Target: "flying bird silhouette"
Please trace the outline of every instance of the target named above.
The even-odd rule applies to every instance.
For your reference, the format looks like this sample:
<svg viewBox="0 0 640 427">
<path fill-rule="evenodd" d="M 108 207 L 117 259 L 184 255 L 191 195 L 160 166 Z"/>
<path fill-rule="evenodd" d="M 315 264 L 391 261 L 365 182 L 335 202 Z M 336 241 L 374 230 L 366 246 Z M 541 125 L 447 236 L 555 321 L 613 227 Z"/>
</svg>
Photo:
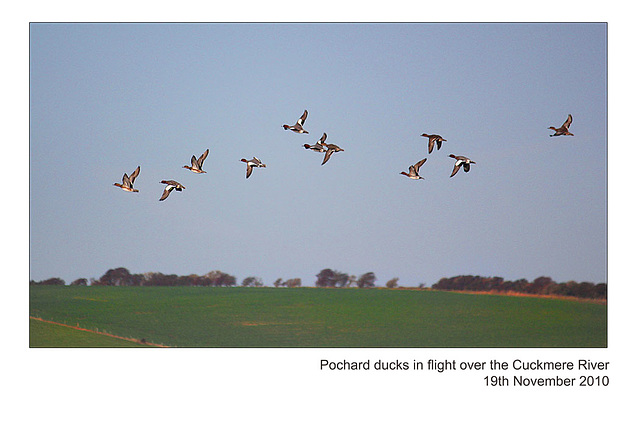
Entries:
<svg viewBox="0 0 640 427">
<path fill-rule="evenodd" d="M 251 175 L 254 167 L 266 167 L 266 164 L 263 164 L 258 158 L 254 156 L 253 159 L 249 160 L 243 158 L 239 161 L 245 162 L 247 164 L 246 175 L 247 180 Z"/>
<path fill-rule="evenodd" d="M 159 201 L 161 201 L 165 200 L 174 189 L 177 191 L 181 191 L 186 188 L 181 184 L 176 181 L 172 180 L 164 180 L 159 183 L 166 184 L 166 186 Z"/>
<path fill-rule="evenodd" d="M 118 183 L 112 184 L 121 188 L 122 190 L 130 192 L 138 192 L 139 190 L 133 188 L 133 184 L 140 171 L 140 167 L 139 165 L 129 177 L 125 172 L 122 179 L 122 184 Z"/>
<path fill-rule="evenodd" d="M 310 149 L 317 152 L 324 152 L 328 150 L 325 148 L 324 143 L 327 137 L 327 133 L 323 133 L 322 137 L 313 145 L 305 144 L 302 146 L 306 149 Z"/>
<path fill-rule="evenodd" d="M 449 177 L 453 177 L 458 171 L 462 165 L 465 172 L 469 172 L 470 168 L 470 164 L 473 163 L 475 164 L 476 162 L 471 160 L 468 158 L 464 156 L 457 156 L 453 154 L 450 154 L 449 157 L 456 159 L 452 173 Z"/>
<path fill-rule="evenodd" d="M 191 166 L 186 165 L 182 167 L 188 169 L 195 173 L 206 173 L 206 171 L 202 170 L 203 163 L 204 161 L 207 157 L 209 153 L 209 149 L 206 149 L 204 153 L 197 159 L 196 159 L 195 155 L 192 155 L 191 162 Z"/>
<path fill-rule="evenodd" d="M 569 126 L 571 125 L 572 121 L 572 116 L 573 115 L 569 114 L 567 119 L 566 120 L 560 128 L 551 127 L 547 128 L 555 131 L 556 132 L 552 135 L 548 135 L 551 137 L 556 136 L 566 135 L 567 136 L 575 136 L 570 132 L 569 131 Z"/>
<path fill-rule="evenodd" d="M 441 147 L 443 141 L 447 141 L 448 140 L 442 138 L 442 136 L 435 134 L 431 135 L 424 133 L 420 136 L 426 137 L 429 139 L 428 142 L 428 153 L 432 153 L 435 144 L 437 143 L 437 149 L 439 150 Z"/>
<path fill-rule="evenodd" d="M 305 121 L 308 115 L 308 111 L 306 110 L 305 109 L 302 115 L 298 120 L 295 125 L 291 126 L 285 124 L 281 126 L 286 130 L 290 130 L 294 132 L 302 134 L 304 133 L 308 134 L 308 131 L 304 130 L 303 127 Z"/>
<path fill-rule="evenodd" d="M 419 170 L 421 166 L 425 163 L 427 159 L 423 157 L 423 159 L 414 164 L 409 166 L 409 173 L 403 171 L 399 173 L 413 179 L 417 180 L 420 179 L 424 179 L 423 177 L 419 176 Z"/>
</svg>

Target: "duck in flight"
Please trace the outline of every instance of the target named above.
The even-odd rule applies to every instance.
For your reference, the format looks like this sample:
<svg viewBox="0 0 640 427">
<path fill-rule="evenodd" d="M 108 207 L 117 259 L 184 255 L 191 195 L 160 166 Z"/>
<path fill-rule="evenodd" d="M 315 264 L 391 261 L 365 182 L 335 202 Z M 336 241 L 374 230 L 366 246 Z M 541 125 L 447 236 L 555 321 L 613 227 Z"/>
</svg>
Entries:
<svg viewBox="0 0 640 427">
<path fill-rule="evenodd" d="M 247 165 L 246 174 L 246 178 L 248 179 L 252 173 L 254 167 L 266 167 L 266 164 L 263 164 L 258 158 L 254 156 L 253 159 L 249 160 L 243 158 L 239 161 L 245 162 Z"/>
<path fill-rule="evenodd" d="M 344 151 L 343 149 L 338 146 L 334 144 L 327 144 L 323 142 L 322 144 L 326 149 L 325 155 L 323 160 L 324 161 L 320 164 L 323 165 L 328 162 L 329 159 L 333 153 L 337 152 Z"/>
<path fill-rule="evenodd" d="M 162 195 L 159 201 L 163 201 L 164 200 L 168 197 L 172 190 L 181 191 L 186 188 L 181 184 L 176 181 L 172 180 L 164 180 L 159 183 L 166 184 L 166 187 L 165 187 Z"/>
<path fill-rule="evenodd" d="M 305 121 L 308 115 L 308 111 L 306 110 L 305 109 L 302 115 L 298 120 L 295 125 L 291 126 L 285 124 L 281 126 L 286 130 L 290 130 L 297 133 L 301 134 L 305 133 L 308 134 L 308 131 L 304 130 L 303 127 Z"/>
<path fill-rule="evenodd" d="M 182 167 L 191 170 L 192 172 L 200 174 L 201 173 L 206 173 L 206 171 L 202 170 L 203 163 L 204 161 L 207 157 L 209 153 L 209 149 L 205 149 L 207 150 L 197 159 L 196 159 L 195 155 L 192 155 L 191 162 L 191 166 L 186 165 Z"/>
<path fill-rule="evenodd" d="M 566 135 L 567 136 L 575 136 L 570 132 L 569 131 L 569 126 L 571 125 L 572 121 L 572 116 L 573 115 L 569 114 L 567 119 L 566 120 L 560 128 L 551 127 L 547 128 L 555 131 L 556 132 L 552 135 L 548 135 L 551 137 L 556 136 Z"/>
<path fill-rule="evenodd" d="M 473 163 L 475 164 L 476 162 L 471 160 L 468 158 L 464 156 L 457 156 L 453 154 L 450 154 L 449 157 L 456 159 L 452 173 L 449 177 L 452 177 L 457 173 L 462 165 L 465 172 L 469 172 L 470 168 L 470 164 Z"/>
<path fill-rule="evenodd" d="M 445 139 L 443 139 L 443 137 L 439 135 L 435 134 L 431 135 L 424 133 L 420 136 L 426 137 L 429 139 L 428 142 L 428 153 L 432 153 L 435 144 L 437 143 L 437 149 L 439 150 L 441 147 L 443 141 L 448 141 Z"/>
<path fill-rule="evenodd" d="M 122 179 L 122 184 L 118 183 L 112 184 L 121 188 L 122 190 L 130 192 L 139 192 L 139 190 L 133 188 L 133 184 L 140 171 L 140 167 L 139 165 L 129 177 L 125 172 Z"/>
<path fill-rule="evenodd" d="M 427 159 L 423 157 L 423 159 L 414 164 L 409 166 L 409 173 L 403 171 L 399 173 L 413 179 L 417 180 L 420 179 L 424 179 L 423 177 L 419 176 L 419 170 L 421 166 L 425 163 Z"/>
<path fill-rule="evenodd" d="M 326 133 L 323 133 L 322 137 L 313 145 L 305 144 L 302 146 L 306 149 L 310 149 L 314 151 L 322 153 L 323 152 L 327 151 L 327 150 L 324 145 L 327 135 Z"/>
</svg>

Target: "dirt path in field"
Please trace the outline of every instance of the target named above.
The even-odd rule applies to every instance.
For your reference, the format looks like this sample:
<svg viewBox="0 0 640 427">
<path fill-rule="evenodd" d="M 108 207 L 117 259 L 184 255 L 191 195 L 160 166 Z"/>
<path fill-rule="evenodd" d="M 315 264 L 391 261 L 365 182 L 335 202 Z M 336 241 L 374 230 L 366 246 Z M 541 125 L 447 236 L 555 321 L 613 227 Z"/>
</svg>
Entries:
<svg viewBox="0 0 640 427">
<path fill-rule="evenodd" d="M 148 342 L 145 340 L 139 340 L 139 339 L 123 337 L 104 332 L 82 328 L 78 326 L 73 326 L 58 322 L 47 320 L 40 318 L 29 316 L 29 318 L 35 320 L 66 327 L 73 329 L 92 333 L 111 337 L 141 344 L 144 344 L 150 346 L 165 348 L 169 348 L 169 346 Z"/>
</svg>

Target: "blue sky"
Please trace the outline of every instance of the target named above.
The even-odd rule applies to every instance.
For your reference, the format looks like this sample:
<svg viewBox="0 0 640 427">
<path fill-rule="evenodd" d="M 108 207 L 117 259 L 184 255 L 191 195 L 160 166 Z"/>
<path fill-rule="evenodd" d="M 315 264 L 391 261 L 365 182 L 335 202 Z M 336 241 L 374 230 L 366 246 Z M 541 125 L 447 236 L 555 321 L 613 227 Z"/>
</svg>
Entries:
<svg viewBox="0 0 640 427">
<path fill-rule="evenodd" d="M 607 26 L 603 24 L 30 24 L 29 268 L 31 279 L 99 277 L 110 268 L 127 267 L 132 273 L 201 274 L 220 269 L 241 279 L 256 275 L 269 285 L 278 278 L 301 277 L 304 286 L 313 286 L 317 272 L 327 267 L 355 275 L 374 271 L 380 287 L 395 276 L 403 286 L 431 285 L 441 278 L 462 274 L 532 279 L 544 275 L 557 280 L 606 281 L 607 125 Z M 316 142 L 323 132 L 343 150 L 321 167 L 322 155 L 302 148 L 302 144 Z M 126 193 L 112 185 L 140 165 L 142 170 L 135 184 L 140 193 Z M 469 173 L 449 178 L 453 165 L 452 152 L 476 160 Z M 209 173 L 197 175 L 183 169 L 193 154 L 199 156 L 207 147 L 211 150 L 203 168 Z M 163 179 L 176 179 L 187 188 L 159 203 Z M 268 165 L 246 180 L 240 158 L 254 156 Z M 548 126 L 560 126 L 571 112 L 573 137 L 549 138 Z M 420 171 L 425 180 L 414 181 L 398 174 L 425 156 L 428 160 Z M 282 123 L 293 124 L 306 108 L 308 136 L 283 130 Z M 447 139 L 441 150 L 428 154 L 424 133 L 437 133 Z"/>
</svg>

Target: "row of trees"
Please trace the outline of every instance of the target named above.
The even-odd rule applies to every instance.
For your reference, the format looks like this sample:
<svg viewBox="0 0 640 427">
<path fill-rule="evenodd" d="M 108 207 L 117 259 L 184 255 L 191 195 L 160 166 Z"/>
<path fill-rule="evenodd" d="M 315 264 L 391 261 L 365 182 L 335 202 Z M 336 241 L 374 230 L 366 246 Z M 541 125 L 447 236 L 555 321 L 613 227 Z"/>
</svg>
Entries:
<svg viewBox="0 0 640 427">
<path fill-rule="evenodd" d="M 141 274 L 131 274 L 128 269 L 122 267 L 114 269 L 110 269 L 98 280 L 91 278 L 89 281 L 85 278 L 80 278 L 69 284 L 72 286 L 141 286 L 214 286 L 218 287 L 223 286 L 236 286 L 236 278 L 226 273 L 216 270 L 201 276 L 194 274 L 183 276 L 179 276 L 174 274 L 168 275 L 156 272 L 152 272 Z M 36 285 L 65 285 L 64 280 L 57 278 L 53 278 L 38 282 L 31 280 L 29 284 Z"/>
<path fill-rule="evenodd" d="M 201 286 L 226 287 L 237 286 L 236 277 L 218 270 L 212 271 L 202 276 L 194 274 L 180 276 L 173 274 L 167 275 L 156 272 L 152 272 L 141 274 L 131 274 L 128 269 L 122 267 L 110 269 L 98 280 L 92 278 L 88 280 L 84 278 L 77 279 L 70 283 L 70 286 L 188 286 Z M 296 278 L 285 280 L 279 277 L 273 285 L 277 287 L 301 287 L 301 278 Z M 65 285 L 65 280 L 58 278 L 52 278 L 41 281 L 30 280 L 30 285 L 56 285 L 61 286 Z M 261 278 L 251 276 L 246 278 L 241 282 L 241 286 L 246 287 L 260 287 L 264 286 Z"/>
<path fill-rule="evenodd" d="M 512 292 L 536 295 L 549 295 L 570 296 L 579 298 L 602 299 L 607 299 L 607 284 L 603 283 L 595 284 L 591 282 L 578 282 L 572 281 L 557 283 L 549 277 L 543 276 L 536 278 L 532 283 L 523 278 L 515 281 L 506 281 L 501 277 L 484 277 L 478 276 L 465 275 L 448 278 L 442 278 L 436 284 L 432 285 L 432 289 L 439 290 L 452 290 L 498 292 Z"/>
<path fill-rule="evenodd" d="M 358 277 L 355 275 L 351 275 L 327 268 L 316 275 L 317 279 L 315 283 L 316 287 L 351 287 L 353 284 L 359 288 L 370 288 L 375 287 L 375 283 L 377 279 L 375 273 L 371 272 L 365 273 Z M 388 288 L 397 288 L 398 284 L 399 278 L 395 277 L 388 281 L 387 281 L 385 286 Z M 420 286 L 422 289 L 423 285 Z"/>
<path fill-rule="evenodd" d="M 374 272 L 370 272 L 364 273 L 359 277 L 327 268 L 326 268 L 316 275 L 317 279 L 315 283 L 316 287 L 348 287 L 355 285 L 359 288 L 368 288 L 375 287 L 375 282 L 377 279 Z"/>
<path fill-rule="evenodd" d="M 76 286 L 202 286 L 224 287 L 237 286 L 236 277 L 218 270 L 212 271 L 202 276 L 194 274 L 181 276 L 173 274 L 169 275 L 156 272 L 140 274 L 133 274 L 123 267 L 108 270 L 99 280 L 82 278 L 74 281 L 69 285 Z M 365 273 L 358 277 L 326 268 L 316 275 L 317 279 L 315 286 L 320 287 L 348 287 L 354 285 L 360 288 L 366 288 L 375 287 L 376 275 L 372 272 Z M 273 283 L 273 287 L 302 287 L 302 282 L 300 278 L 283 279 L 279 278 Z M 242 280 L 241 287 L 260 287 L 264 286 L 262 279 L 253 275 Z M 38 282 L 31 280 L 30 285 L 65 285 L 64 279 L 56 278 L 52 278 Z M 396 287 L 398 278 L 395 278 L 388 282 L 387 287 Z"/>
<path fill-rule="evenodd" d="M 503 292 L 512 292 L 539 295 L 550 295 L 571 296 L 580 298 L 607 299 L 607 283 L 578 282 L 572 281 L 557 283 L 549 277 L 541 276 L 530 282 L 525 279 L 506 281 L 501 277 L 486 277 L 467 275 L 443 278 L 430 288 L 436 290 Z M 199 286 L 225 287 L 237 286 L 236 277 L 215 269 L 202 276 L 194 274 L 184 276 L 170 275 L 155 272 L 140 274 L 131 274 L 125 267 L 108 270 L 99 280 L 80 278 L 70 283 L 71 286 Z M 315 287 L 344 288 L 354 286 L 361 288 L 373 288 L 377 279 L 375 273 L 369 272 L 356 276 L 327 268 L 320 271 L 316 276 Z M 279 278 L 273 283 L 273 287 L 302 287 L 301 278 L 284 279 Z M 241 287 L 260 287 L 264 286 L 261 278 L 250 276 L 241 281 Z M 57 277 L 38 282 L 31 280 L 29 285 L 65 285 L 65 281 Z M 398 288 L 398 278 L 394 277 L 385 284 L 387 288 Z M 418 287 L 424 289 L 424 283 Z"/>
</svg>

